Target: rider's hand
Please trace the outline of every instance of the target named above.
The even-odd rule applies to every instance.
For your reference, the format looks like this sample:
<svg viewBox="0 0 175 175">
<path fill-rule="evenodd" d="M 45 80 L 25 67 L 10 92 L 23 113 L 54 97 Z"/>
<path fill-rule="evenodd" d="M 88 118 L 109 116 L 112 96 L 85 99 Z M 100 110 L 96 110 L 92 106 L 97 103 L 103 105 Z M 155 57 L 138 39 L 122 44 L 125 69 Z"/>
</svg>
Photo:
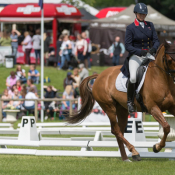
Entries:
<svg viewBox="0 0 175 175">
<path fill-rule="evenodd" d="M 142 56 L 146 56 L 147 52 L 146 50 L 141 50 L 140 56 L 141 55 Z"/>
<path fill-rule="evenodd" d="M 156 54 L 156 50 L 153 46 L 149 51 L 149 52 L 152 56 L 155 52 Z"/>
</svg>

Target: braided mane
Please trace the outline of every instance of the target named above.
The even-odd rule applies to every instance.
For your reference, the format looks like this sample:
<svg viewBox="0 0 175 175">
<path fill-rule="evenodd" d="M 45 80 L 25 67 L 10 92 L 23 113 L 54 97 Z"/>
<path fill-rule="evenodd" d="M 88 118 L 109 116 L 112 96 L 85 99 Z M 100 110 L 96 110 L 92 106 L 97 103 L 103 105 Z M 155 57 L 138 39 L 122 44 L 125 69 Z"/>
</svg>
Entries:
<svg viewBox="0 0 175 175">
<path fill-rule="evenodd" d="M 162 43 L 157 50 L 155 57 L 156 58 L 159 53 L 159 52 L 164 45 L 164 43 Z"/>
</svg>

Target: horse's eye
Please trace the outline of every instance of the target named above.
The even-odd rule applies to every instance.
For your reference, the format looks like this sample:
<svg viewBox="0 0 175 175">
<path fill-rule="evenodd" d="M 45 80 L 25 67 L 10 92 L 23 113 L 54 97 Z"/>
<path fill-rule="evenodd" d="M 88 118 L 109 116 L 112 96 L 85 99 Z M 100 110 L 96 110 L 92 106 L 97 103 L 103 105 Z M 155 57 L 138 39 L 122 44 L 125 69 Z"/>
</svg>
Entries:
<svg viewBox="0 0 175 175">
<path fill-rule="evenodd" d="M 172 64 L 172 60 L 168 60 L 168 63 L 171 64 Z"/>
</svg>

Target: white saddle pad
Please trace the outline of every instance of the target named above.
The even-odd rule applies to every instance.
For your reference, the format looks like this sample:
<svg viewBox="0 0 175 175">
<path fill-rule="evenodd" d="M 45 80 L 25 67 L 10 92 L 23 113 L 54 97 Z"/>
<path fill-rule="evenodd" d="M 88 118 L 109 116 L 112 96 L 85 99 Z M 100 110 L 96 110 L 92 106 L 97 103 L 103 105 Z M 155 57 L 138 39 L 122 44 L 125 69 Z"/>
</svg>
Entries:
<svg viewBox="0 0 175 175">
<path fill-rule="evenodd" d="M 127 92 L 126 83 L 128 79 L 121 71 L 117 78 L 115 84 L 117 90 L 123 92 Z M 139 92 L 141 89 L 143 85 L 145 78 L 147 70 L 148 67 L 145 67 L 146 69 L 143 76 L 141 81 L 136 91 L 136 93 L 140 93 Z"/>
</svg>

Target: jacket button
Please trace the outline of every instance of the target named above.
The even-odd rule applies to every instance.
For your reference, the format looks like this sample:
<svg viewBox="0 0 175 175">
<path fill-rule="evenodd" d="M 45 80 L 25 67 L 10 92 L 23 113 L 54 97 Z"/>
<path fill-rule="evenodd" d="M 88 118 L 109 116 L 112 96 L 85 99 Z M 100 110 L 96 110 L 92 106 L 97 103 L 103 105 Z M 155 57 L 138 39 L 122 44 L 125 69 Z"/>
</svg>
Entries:
<svg viewBox="0 0 175 175">
<path fill-rule="evenodd" d="M 149 48 L 149 46 L 146 47 Z"/>
<path fill-rule="evenodd" d="M 141 44 L 144 45 L 144 43 Z"/>
<path fill-rule="evenodd" d="M 143 50 L 143 47 L 142 48 Z"/>
<path fill-rule="evenodd" d="M 149 42 L 148 43 L 149 45 Z"/>
<path fill-rule="evenodd" d="M 148 40 L 150 39 L 149 37 Z"/>
<path fill-rule="evenodd" d="M 143 42 L 143 39 L 142 40 Z"/>
</svg>

